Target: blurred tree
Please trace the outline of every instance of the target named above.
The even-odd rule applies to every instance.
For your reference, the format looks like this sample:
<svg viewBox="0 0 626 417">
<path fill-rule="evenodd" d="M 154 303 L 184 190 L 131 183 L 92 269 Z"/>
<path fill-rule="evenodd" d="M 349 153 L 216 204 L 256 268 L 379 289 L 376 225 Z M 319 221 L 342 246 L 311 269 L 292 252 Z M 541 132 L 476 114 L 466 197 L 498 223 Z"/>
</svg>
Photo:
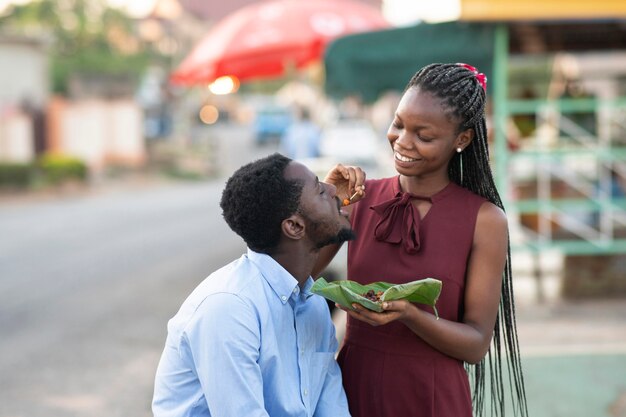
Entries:
<svg viewBox="0 0 626 417">
<path fill-rule="evenodd" d="M 149 42 L 142 40 L 137 33 L 136 21 L 119 10 L 107 6 L 104 0 L 36 0 L 27 4 L 12 6 L 12 10 L 0 17 L 0 30 L 19 34 L 44 36 L 51 41 L 51 75 L 53 92 L 68 95 L 70 77 L 78 76 L 107 78 L 121 76 L 137 81 L 148 64 L 165 60 L 164 56 Z"/>
</svg>

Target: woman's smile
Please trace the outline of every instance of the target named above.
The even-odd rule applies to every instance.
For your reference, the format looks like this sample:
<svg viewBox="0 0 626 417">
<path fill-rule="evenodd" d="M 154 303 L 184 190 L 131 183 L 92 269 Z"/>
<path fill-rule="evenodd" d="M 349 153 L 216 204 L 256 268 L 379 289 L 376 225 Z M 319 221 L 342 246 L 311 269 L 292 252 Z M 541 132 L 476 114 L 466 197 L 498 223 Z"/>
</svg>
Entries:
<svg viewBox="0 0 626 417">
<path fill-rule="evenodd" d="M 418 161 L 419 159 L 409 157 L 401 154 L 397 151 L 395 151 L 394 154 L 394 158 L 398 161 L 407 163 L 414 162 Z"/>
</svg>

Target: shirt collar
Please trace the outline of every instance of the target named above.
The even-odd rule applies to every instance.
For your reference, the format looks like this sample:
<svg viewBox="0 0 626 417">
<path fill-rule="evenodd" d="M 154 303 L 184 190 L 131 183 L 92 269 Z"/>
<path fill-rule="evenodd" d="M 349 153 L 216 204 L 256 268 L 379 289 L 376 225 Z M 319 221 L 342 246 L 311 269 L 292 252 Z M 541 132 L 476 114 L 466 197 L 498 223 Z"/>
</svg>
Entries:
<svg viewBox="0 0 626 417">
<path fill-rule="evenodd" d="M 256 252 L 248 248 L 247 253 L 248 258 L 258 267 L 261 272 L 263 277 L 271 287 L 278 298 L 284 304 L 294 295 L 301 293 L 306 299 L 313 295 L 310 291 L 313 284 L 313 279 L 309 277 L 301 291 L 298 285 L 298 281 L 294 277 L 269 255 Z"/>
<path fill-rule="evenodd" d="M 309 277 L 305 283 L 305 284 L 301 292 L 305 299 L 307 299 L 314 294 L 310 291 L 310 290 L 314 283 L 314 282 L 313 278 L 309 276 Z"/>
</svg>

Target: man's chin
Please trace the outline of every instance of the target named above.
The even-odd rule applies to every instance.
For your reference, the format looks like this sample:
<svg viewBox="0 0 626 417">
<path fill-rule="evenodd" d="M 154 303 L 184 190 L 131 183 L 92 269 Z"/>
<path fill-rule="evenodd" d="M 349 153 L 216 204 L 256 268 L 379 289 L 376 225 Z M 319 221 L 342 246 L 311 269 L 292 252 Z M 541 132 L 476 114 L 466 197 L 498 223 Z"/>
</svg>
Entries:
<svg viewBox="0 0 626 417">
<path fill-rule="evenodd" d="M 319 249 L 326 246 L 336 244 L 340 244 L 352 240 L 356 239 L 356 235 L 351 228 L 342 228 L 336 235 L 326 240 L 317 244 L 317 248 Z"/>
</svg>

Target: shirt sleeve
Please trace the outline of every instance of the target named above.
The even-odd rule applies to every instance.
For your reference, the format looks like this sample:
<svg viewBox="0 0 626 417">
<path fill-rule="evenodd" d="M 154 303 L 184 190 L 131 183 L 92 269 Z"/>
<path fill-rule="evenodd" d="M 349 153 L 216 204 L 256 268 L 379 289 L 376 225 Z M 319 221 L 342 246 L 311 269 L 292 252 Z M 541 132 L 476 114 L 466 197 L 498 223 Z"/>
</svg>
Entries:
<svg viewBox="0 0 626 417">
<path fill-rule="evenodd" d="M 343 386 L 341 372 L 338 364 L 333 356 L 328 367 L 328 371 L 325 378 L 324 383 L 317 406 L 315 410 L 314 417 L 350 417 L 346 395 Z M 331 322 L 330 327 L 331 334 L 330 341 L 329 352 L 337 352 L 338 344 L 336 337 L 334 327 Z"/>
<path fill-rule="evenodd" d="M 204 300 L 185 329 L 181 343 L 180 353 L 194 363 L 190 364 L 196 371 L 211 415 L 226 417 L 268 417 L 264 404 L 262 375 L 258 362 L 260 343 L 260 335 L 257 318 L 254 309 L 234 294 L 221 293 L 212 295 Z"/>
</svg>

